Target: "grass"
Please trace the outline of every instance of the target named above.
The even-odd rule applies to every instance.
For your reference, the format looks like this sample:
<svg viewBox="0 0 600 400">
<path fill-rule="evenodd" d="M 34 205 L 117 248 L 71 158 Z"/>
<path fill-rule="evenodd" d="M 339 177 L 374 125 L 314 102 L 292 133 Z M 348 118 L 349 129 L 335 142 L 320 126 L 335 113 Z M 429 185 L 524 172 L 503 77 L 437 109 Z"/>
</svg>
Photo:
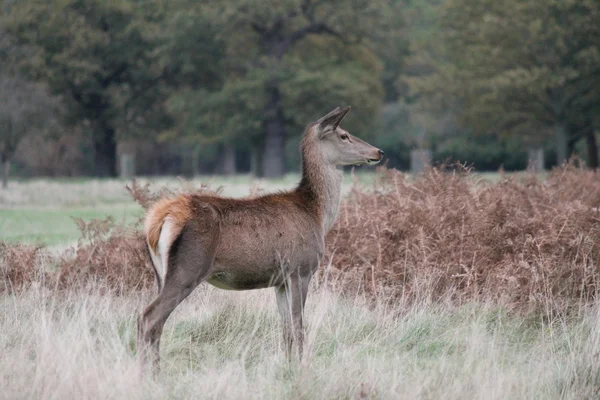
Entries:
<svg viewBox="0 0 600 400">
<path fill-rule="evenodd" d="M 102 295 L 95 289 L 58 295 L 32 289 L 17 296 L 0 296 L 0 347 L 3 361 L 0 368 L 0 397 L 13 399 L 50 398 L 162 399 L 169 398 L 277 398 L 334 399 L 372 398 L 472 399 L 593 398 L 598 392 L 597 356 L 600 313 L 597 307 L 584 308 L 573 320 L 520 317 L 494 305 L 471 304 L 458 308 L 428 305 L 368 304 L 361 298 L 343 299 L 323 288 L 313 288 L 307 302 L 307 346 L 304 362 L 288 364 L 280 347 L 280 324 L 272 291 L 268 290 L 235 293 L 202 286 L 177 309 L 165 328 L 162 340 L 162 371 L 157 380 L 140 377 L 135 358 L 135 313 L 149 301 L 150 293 L 124 297 Z"/>
<path fill-rule="evenodd" d="M 128 225 L 134 223 L 142 214 L 141 208 L 133 204 L 115 204 L 110 206 L 92 207 L 87 206 L 81 207 L 26 208 L 11 208 L 4 210 L 0 210 L 0 240 L 12 243 L 42 244 L 52 246 L 70 243 L 76 241 L 81 234 L 71 218 L 82 218 L 86 220 L 104 218 L 109 215 L 113 216 L 118 224 Z"/>
<path fill-rule="evenodd" d="M 600 304 L 586 304 L 568 314 L 518 313 L 498 303 L 468 303 L 459 307 L 444 303 L 409 303 L 381 296 L 374 301 L 358 296 L 342 296 L 314 283 L 311 288 L 306 308 L 307 342 L 303 362 L 288 364 L 281 347 L 281 327 L 272 289 L 232 293 L 203 284 L 177 309 L 167 323 L 161 340 L 162 372 L 156 379 L 140 375 L 135 356 L 136 315 L 153 299 L 153 293 L 144 291 L 118 296 L 93 283 L 86 288 L 67 291 L 52 291 L 36 286 L 14 294 L 0 293 L 0 399 L 79 399 L 83 398 L 130 399 L 240 398 L 275 399 L 286 398 L 303 399 L 565 399 L 600 398 Z M 0 239 L 15 242 L 39 242 L 59 246 L 74 242 L 79 236 L 71 215 L 87 219 L 112 215 L 118 223 L 132 224 L 142 213 L 128 198 L 121 181 L 81 181 L 73 183 L 37 180 L 11 183 L 8 191 L 0 193 Z M 213 187 L 226 183 L 224 195 L 237 196 L 247 194 L 256 183 L 271 191 L 293 186 L 297 175 L 277 182 L 254 182 L 242 177 L 212 181 Z M 162 179 L 157 184 L 176 187 L 179 182 Z M 365 174 L 358 179 L 367 184 L 373 178 Z M 497 176 L 481 176 L 493 182 Z"/>
</svg>

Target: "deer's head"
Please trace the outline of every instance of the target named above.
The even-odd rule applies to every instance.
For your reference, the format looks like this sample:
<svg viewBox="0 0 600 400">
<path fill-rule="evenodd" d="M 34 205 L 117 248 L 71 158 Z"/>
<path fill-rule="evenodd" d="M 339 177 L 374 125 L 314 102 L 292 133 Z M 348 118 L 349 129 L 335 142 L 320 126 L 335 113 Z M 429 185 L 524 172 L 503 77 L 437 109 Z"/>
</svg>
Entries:
<svg viewBox="0 0 600 400">
<path fill-rule="evenodd" d="M 354 136 L 339 126 L 343 119 L 350 110 L 350 107 L 340 108 L 338 107 L 326 115 L 321 118 L 313 124 L 312 133 L 317 142 L 317 147 L 321 153 L 325 161 L 336 166 L 353 165 L 373 165 L 378 163 L 382 160 L 384 152 L 381 150 Z"/>
</svg>

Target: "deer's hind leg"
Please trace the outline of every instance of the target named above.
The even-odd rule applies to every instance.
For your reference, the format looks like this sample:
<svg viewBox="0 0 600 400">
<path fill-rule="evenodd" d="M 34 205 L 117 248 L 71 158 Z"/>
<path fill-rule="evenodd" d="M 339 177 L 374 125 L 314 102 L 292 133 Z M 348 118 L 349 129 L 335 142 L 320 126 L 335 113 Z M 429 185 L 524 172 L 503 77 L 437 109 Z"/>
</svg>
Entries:
<svg viewBox="0 0 600 400">
<path fill-rule="evenodd" d="M 158 296 L 146 308 L 138 317 L 138 332 L 137 341 L 138 355 L 142 368 L 151 360 L 154 372 L 158 372 L 160 339 L 164 325 L 173 310 L 202 282 L 206 279 L 211 272 L 215 248 L 216 234 L 206 230 L 199 230 L 193 222 L 189 222 L 184 228 L 179 236 L 171 245 L 168 256 L 168 270 Z"/>
</svg>

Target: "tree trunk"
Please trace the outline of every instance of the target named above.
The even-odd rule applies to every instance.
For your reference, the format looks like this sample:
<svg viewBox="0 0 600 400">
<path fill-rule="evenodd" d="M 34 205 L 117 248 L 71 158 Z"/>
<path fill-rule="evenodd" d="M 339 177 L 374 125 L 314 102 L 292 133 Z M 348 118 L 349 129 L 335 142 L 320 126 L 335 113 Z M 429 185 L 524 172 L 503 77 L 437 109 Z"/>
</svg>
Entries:
<svg viewBox="0 0 600 400">
<path fill-rule="evenodd" d="M 419 148 L 419 149 L 411 150 L 410 154 L 411 164 L 410 169 L 411 173 L 421 173 L 432 164 L 432 151 L 428 149 Z"/>
<path fill-rule="evenodd" d="M 264 122 L 265 130 L 264 150 L 262 164 L 264 176 L 270 178 L 281 177 L 285 171 L 285 126 L 283 112 L 281 108 L 281 95 L 279 89 L 276 84 L 272 84 L 268 91 L 268 101 L 265 110 L 265 118 Z"/>
<path fill-rule="evenodd" d="M 10 160 L 7 158 L 2 161 L 3 168 L 2 181 L 2 186 L 5 190 L 6 189 L 8 185 L 8 181 L 10 170 Z"/>
<path fill-rule="evenodd" d="M 223 174 L 228 176 L 235 175 L 236 171 L 236 154 L 235 147 L 230 144 L 225 144 L 223 147 L 223 160 L 222 158 L 223 166 Z"/>
<path fill-rule="evenodd" d="M 192 177 L 196 177 L 200 175 L 199 165 L 200 157 L 200 150 L 199 146 L 196 146 L 192 151 L 192 161 L 191 159 L 192 167 Z"/>
<path fill-rule="evenodd" d="M 116 165 L 117 161 L 117 147 L 115 129 L 111 127 L 103 126 L 94 132 L 94 144 L 95 156 L 94 160 L 95 166 L 95 175 L 101 177 L 116 177 L 117 175 Z"/>
<path fill-rule="evenodd" d="M 557 159 L 557 165 L 562 165 L 566 161 L 567 161 L 570 155 L 572 147 L 569 142 L 568 133 L 564 125 L 558 123 L 555 127 L 556 153 Z"/>
<path fill-rule="evenodd" d="M 544 152 L 543 148 L 529 148 L 528 151 L 528 163 L 527 168 L 536 172 L 544 171 L 545 167 Z"/>
<path fill-rule="evenodd" d="M 588 154 L 588 166 L 593 169 L 598 168 L 599 166 L 598 148 L 596 136 L 593 127 L 588 127 L 585 134 Z"/>
<path fill-rule="evenodd" d="M 256 177 L 262 177 L 264 176 L 262 168 L 263 150 L 263 144 L 253 144 L 251 151 L 251 173 Z"/>
<path fill-rule="evenodd" d="M 134 177 L 136 172 L 135 171 L 135 153 L 121 153 L 120 156 L 120 163 L 119 174 L 121 179 L 130 179 Z"/>
</svg>

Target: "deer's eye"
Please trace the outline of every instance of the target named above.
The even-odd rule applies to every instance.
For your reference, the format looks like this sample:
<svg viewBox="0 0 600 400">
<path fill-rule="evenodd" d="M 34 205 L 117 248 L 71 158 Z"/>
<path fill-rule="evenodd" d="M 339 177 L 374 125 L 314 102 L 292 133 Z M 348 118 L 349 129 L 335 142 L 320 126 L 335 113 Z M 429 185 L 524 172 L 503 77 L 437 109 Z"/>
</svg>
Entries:
<svg viewBox="0 0 600 400">
<path fill-rule="evenodd" d="M 340 136 L 341 139 L 347 141 L 349 139 L 348 136 L 349 135 L 343 134 Z"/>
</svg>

